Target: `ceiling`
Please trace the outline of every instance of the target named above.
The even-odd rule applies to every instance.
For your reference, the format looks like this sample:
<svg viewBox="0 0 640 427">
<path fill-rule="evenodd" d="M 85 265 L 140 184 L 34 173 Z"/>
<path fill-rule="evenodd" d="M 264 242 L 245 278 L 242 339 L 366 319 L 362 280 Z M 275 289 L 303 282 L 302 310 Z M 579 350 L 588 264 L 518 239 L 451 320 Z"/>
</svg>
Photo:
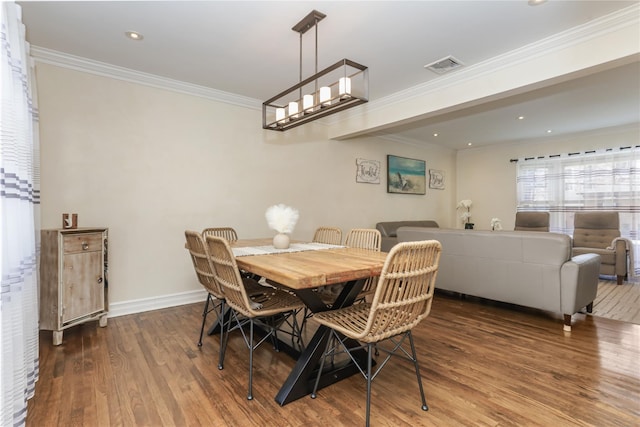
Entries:
<svg viewBox="0 0 640 427">
<path fill-rule="evenodd" d="M 28 41 L 35 46 L 247 97 L 262 102 L 296 83 L 299 78 L 299 34 L 290 29 L 314 8 L 328 16 L 318 24 L 318 68 L 323 68 L 344 57 L 369 66 L 370 100 L 377 100 L 441 77 L 423 67 L 451 54 L 467 66 L 473 65 L 638 3 L 634 1 L 550 1 L 531 7 L 526 0 L 494 1 L 471 1 L 196 1 L 123 1 L 21 2 Z M 439 144 L 457 149 L 473 146 L 535 138 L 569 133 L 640 123 L 640 68 L 637 62 L 549 87 L 387 130 L 381 135 L 410 142 Z M 313 74 L 315 37 L 312 30 L 303 36 L 303 77 Z M 142 41 L 133 41 L 124 36 L 125 31 L 137 31 L 145 37 Z"/>
</svg>

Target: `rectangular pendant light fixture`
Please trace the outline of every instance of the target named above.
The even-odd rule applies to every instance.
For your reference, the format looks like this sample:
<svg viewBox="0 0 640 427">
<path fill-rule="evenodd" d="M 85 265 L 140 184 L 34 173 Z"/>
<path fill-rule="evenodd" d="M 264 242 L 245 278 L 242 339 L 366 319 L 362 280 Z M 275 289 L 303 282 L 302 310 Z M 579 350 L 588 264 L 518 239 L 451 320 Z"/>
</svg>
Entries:
<svg viewBox="0 0 640 427">
<path fill-rule="evenodd" d="M 310 13 L 291 29 L 300 33 L 300 82 L 263 103 L 262 112 L 264 129 L 284 131 L 345 109 L 350 108 L 368 101 L 368 68 L 348 59 L 343 59 L 319 72 L 317 70 L 318 57 L 317 50 L 317 23 L 327 15 L 314 10 Z M 316 27 L 315 74 L 302 81 L 302 36 L 308 29 Z"/>
</svg>

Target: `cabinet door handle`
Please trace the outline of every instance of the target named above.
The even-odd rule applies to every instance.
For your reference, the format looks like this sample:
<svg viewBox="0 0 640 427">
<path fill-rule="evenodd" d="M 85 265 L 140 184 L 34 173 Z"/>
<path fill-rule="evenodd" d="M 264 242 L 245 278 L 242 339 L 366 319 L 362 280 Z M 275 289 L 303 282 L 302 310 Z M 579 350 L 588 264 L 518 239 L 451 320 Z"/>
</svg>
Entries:
<svg viewBox="0 0 640 427">
<path fill-rule="evenodd" d="M 82 249 L 84 250 L 88 250 L 89 248 L 89 244 L 86 242 L 82 242 Z"/>
<path fill-rule="evenodd" d="M 99 279 L 98 277 L 97 283 L 100 284 L 103 282 L 103 278 L 101 276 Z"/>
</svg>

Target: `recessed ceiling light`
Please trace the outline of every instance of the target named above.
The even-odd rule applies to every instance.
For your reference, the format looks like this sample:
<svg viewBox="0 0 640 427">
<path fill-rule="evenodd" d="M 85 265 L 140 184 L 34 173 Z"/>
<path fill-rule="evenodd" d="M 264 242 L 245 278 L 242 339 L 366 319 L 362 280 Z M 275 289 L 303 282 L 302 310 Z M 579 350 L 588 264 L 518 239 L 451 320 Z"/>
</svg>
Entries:
<svg viewBox="0 0 640 427">
<path fill-rule="evenodd" d="M 141 34 L 133 31 L 129 31 L 125 32 L 126 37 L 127 37 L 133 40 L 139 41 L 143 39 L 145 37 Z"/>
<path fill-rule="evenodd" d="M 433 136 L 436 137 L 438 136 L 438 133 L 434 133 Z"/>
<path fill-rule="evenodd" d="M 468 146 L 472 146 L 472 143 L 470 142 L 467 143 Z"/>
<path fill-rule="evenodd" d="M 552 131 L 553 130 L 549 129 L 545 132 L 550 133 L 552 133 Z"/>
<path fill-rule="evenodd" d="M 542 4 L 546 2 L 548 0 L 528 0 L 528 4 L 531 6 L 537 6 Z"/>
<path fill-rule="evenodd" d="M 524 116 L 520 116 L 519 115 L 518 120 L 523 120 L 524 118 Z"/>
</svg>

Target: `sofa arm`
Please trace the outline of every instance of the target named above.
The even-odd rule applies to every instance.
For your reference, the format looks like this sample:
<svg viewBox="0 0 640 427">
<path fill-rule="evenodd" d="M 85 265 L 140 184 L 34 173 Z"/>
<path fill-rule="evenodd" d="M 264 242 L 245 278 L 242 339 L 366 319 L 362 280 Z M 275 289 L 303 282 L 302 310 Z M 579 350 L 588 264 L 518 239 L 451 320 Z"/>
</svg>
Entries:
<svg viewBox="0 0 640 427">
<path fill-rule="evenodd" d="M 396 237 L 388 237 L 382 236 L 381 239 L 381 251 L 384 252 L 389 252 L 393 246 L 395 246 L 398 242 L 398 238 Z"/>
<path fill-rule="evenodd" d="M 627 248 L 625 240 L 616 240 L 614 249 L 615 251 L 615 275 L 621 277 L 625 277 L 627 274 Z"/>
<path fill-rule="evenodd" d="M 570 332 L 571 328 L 571 315 L 586 306 L 592 304 L 596 297 L 598 286 L 601 259 L 599 255 L 595 254 L 585 254 L 575 256 L 561 266 L 561 281 L 560 296 L 561 310 L 564 315 L 565 324 L 564 329 Z"/>
<path fill-rule="evenodd" d="M 397 227 L 392 225 L 392 223 L 388 222 L 380 222 L 376 224 L 376 229 L 381 232 L 381 237 L 395 237 L 396 228 Z"/>
</svg>

